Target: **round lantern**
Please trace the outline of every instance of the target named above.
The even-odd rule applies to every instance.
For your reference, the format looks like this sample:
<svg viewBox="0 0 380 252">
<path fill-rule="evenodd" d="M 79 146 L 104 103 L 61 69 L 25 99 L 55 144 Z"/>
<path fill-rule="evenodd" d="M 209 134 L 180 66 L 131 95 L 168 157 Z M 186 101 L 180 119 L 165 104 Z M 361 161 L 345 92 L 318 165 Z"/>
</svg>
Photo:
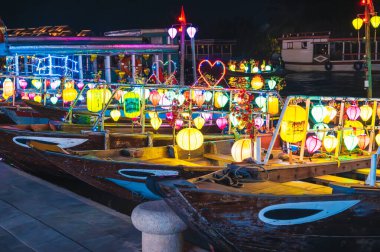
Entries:
<svg viewBox="0 0 380 252">
<path fill-rule="evenodd" d="M 364 150 L 369 144 L 370 140 L 369 136 L 365 134 L 362 134 L 358 136 L 358 145 L 361 150 Z"/>
<path fill-rule="evenodd" d="M 222 108 L 226 105 L 228 101 L 228 97 L 223 94 L 224 93 L 218 92 L 216 93 L 215 94 L 215 101 L 214 106 L 217 108 Z"/>
<path fill-rule="evenodd" d="M 334 107 L 330 106 L 326 106 L 326 111 L 327 113 L 324 119 L 323 120 L 324 123 L 328 123 L 334 119 L 337 114 L 337 111 Z"/>
<path fill-rule="evenodd" d="M 62 93 L 62 97 L 64 102 L 71 102 L 75 100 L 78 94 L 78 93 L 75 88 L 71 87 L 67 88 L 65 88 Z"/>
<path fill-rule="evenodd" d="M 170 90 L 169 90 L 165 92 L 165 96 L 171 103 L 176 96 L 176 93 L 174 91 Z"/>
<path fill-rule="evenodd" d="M 7 99 L 12 96 L 13 96 L 14 92 L 14 86 L 12 80 L 8 78 L 6 78 L 3 83 L 3 91 L 2 96 L 6 99 Z"/>
<path fill-rule="evenodd" d="M 113 121 L 117 122 L 119 119 L 121 115 L 121 112 L 117 109 L 115 109 L 111 111 L 110 114 L 110 115 L 113 120 Z"/>
<path fill-rule="evenodd" d="M 197 117 L 193 120 L 194 124 L 197 129 L 201 129 L 204 125 L 205 123 L 205 119 L 199 116 Z"/>
<path fill-rule="evenodd" d="M 206 102 L 210 102 L 212 98 L 213 94 L 212 96 L 212 92 L 208 91 L 207 90 L 204 94 L 205 100 Z"/>
<path fill-rule="evenodd" d="M 313 130 L 317 131 L 315 132 L 318 138 L 321 140 L 327 135 L 327 131 L 323 131 L 321 130 L 329 129 L 329 126 L 326 124 L 322 123 L 318 123 L 313 126 Z"/>
<path fill-rule="evenodd" d="M 99 89 L 95 88 L 87 91 L 86 95 L 87 109 L 92 112 L 98 112 L 103 109 L 104 104 L 108 102 L 112 95 L 111 91 L 108 89 Z"/>
<path fill-rule="evenodd" d="M 321 105 L 316 105 L 312 107 L 311 113 L 314 119 L 317 123 L 319 123 L 323 121 L 327 114 L 327 110 L 326 110 L 325 106 Z"/>
<path fill-rule="evenodd" d="M 344 126 L 346 128 L 353 128 L 353 130 L 344 130 L 343 135 L 344 136 L 353 135 L 351 134 L 358 136 L 365 133 L 364 127 L 362 123 L 358 121 L 356 121 L 346 120 Z"/>
<path fill-rule="evenodd" d="M 271 79 L 271 80 L 268 81 L 268 85 L 270 90 L 273 90 L 276 85 L 276 81 Z"/>
<path fill-rule="evenodd" d="M 252 143 L 251 139 L 240 139 L 234 143 L 231 149 L 231 153 L 233 158 L 236 162 L 241 162 L 246 159 L 252 157 Z"/>
<path fill-rule="evenodd" d="M 185 128 L 178 132 L 177 136 L 176 137 L 176 141 L 178 145 L 181 149 L 191 151 L 191 150 L 195 150 L 201 147 L 204 141 L 204 139 L 203 135 L 198 129 L 192 128 Z"/>
<path fill-rule="evenodd" d="M 357 120 L 358 116 L 359 118 L 360 112 L 360 108 L 356 105 L 352 105 L 348 107 L 346 112 L 349 119 L 353 121 Z"/>
<path fill-rule="evenodd" d="M 351 151 L 357 146 L 359 141 L 357 136 L 353 135 L 349 135 L 344 137 L 344 143 L 347 149 L 347 150 Z"/>
<path fill-rule="evenodd" d="M 205 102 L 205 98 L 204 95 L 200 94 L 199 96 L 199 94 L 195 96 L 195 103 L 196 103 L 198 107 L 202 107 L 203 103 Z"/>
<path fill-rule="evenodd" d="M 307 126 L 305 122 L 306 117 L 306 113 L 305 109 L 297 105 L 290 105 L 286 110 L 284 115 L 283 120 L 281 123 L 280 136 L 284 141 L 291 143 L 295 143 L 300 141 L 303 139 L 305 130 Z"/>
<path fill-rule="evenodd" d="M 255 117 L 257 118 L 254 118 L 254 125 L 257 129 L 261 128 L 264 124 L 264 122 L 263 118 L 259 117 Z"/>
<path fill-rule="evenodd" d="M 366 104 L 366 105 L 361 106 L 360 109 L 360 116 L 362 120 L 366 122 L 367 121 L 371 118 L 372 114 L 372 112 L 373 112 L 371 107 L 370 106 Z"/>
<path fill-rule="evenodd" d="M 268 113 L 272 115 L 275 115 L 279 113 L 279 101 L 277 97 L 271 96 L 270 96 L 268 100 Z"/>
<path fill-rule="evenodd" d="M 259 108 L 266 108 L 266 98 L 261 95 L 257 97 L 256 96 L 255 101 Z"/>
<path fill-rule="evenodd" d="M 251 86 L 254 90 L 258 90 L 262 88 L 264 84 L 264 80 L 263 80 L 262 76 L 258 75 L 256 75 L 252 78 L 251 82 Z"/>
<path fill-rule="evenodd" d="M 42 99 L 41 95 L 37 95 L 32 99 L 36 102 L 41 103 Z"/>
<path fill-rule="evenodd" d="M 323 144 L 327 152 L 330 153 L 334 150 L 335 150 L 336 147 L 338 143 L 338 139 L 333 135 L 329 135 L 325 136 L 323 140 Z"/>
<path fill-rule="evenodd" d="M 227 127 L 228 122 L 226 118 L 225 117 L 221 117 L 217 119 L 216 118 L 216 123 L 220 130 L 221 128 L 221 130 L 225 129 L 226 125 Z"/>
<path fill-rule="evenodd" d="M 40 89 L 42 85 L 42 82 L 40 80 L 34 79 L 33 81 L 32 79 L 32 84 L 36 89 Z"/>
<path fill-rule="evenodd" d="M 26 89 L 26 88 L 28 84 L 26 80 L 24 79 L 20 79 L 19 81 L 19 85 L 22 89 Z"/>
<path fill-rule="evenodd" d="M 154 90 L 155 91 L 151 91 L 150 94 L 149 99 L 151 102 L 153 106 L 157 106 L 159 103 L 161 99 L 161 96 L 159 92 Z"/>
<path fill-rule="evenodd" d="M 29 99 L 35 99 L 33 98 L 37 95 L 34 93 L 29 93 L 28 95 Z"/>
<path fill-rule="evenodd" d="M 375 140 L 378 146 L 380 146 L 380 133 L 378 133 L 375 138 Z"/>
<path fill-rule="evenodd" d="M 322 144 L 321 140 L 315 135 L 311 136 L 309 136 L 306 140 L 306 146 L 309 153 L 311 154 L 319 150 Z"/>
<path fill-rule="evenodd" d="M 162 119 L 158 117 L 153 117 L 150 122 L 154 130 L 160 129 L 158 128 L 160 127 L 162 123 Z"/>
<path fill-rule="evenodd" d="M 123 96 L 124 104 L 124 113 L 125 117 L 130 118 L 135 118 L 139 116 L 140 114 L 140 98 L 139 94 L 131 91 L 132 92 L 128 92 Z"/>
</svg>

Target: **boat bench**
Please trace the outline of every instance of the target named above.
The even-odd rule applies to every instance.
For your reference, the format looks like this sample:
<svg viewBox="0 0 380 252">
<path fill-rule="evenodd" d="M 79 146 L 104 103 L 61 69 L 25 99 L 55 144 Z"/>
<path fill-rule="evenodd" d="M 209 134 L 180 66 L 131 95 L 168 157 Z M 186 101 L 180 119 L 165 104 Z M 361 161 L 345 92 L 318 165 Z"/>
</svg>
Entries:
<svg viewBox="0 0 380 252">
<path fill-rule="evenodd" d="M 230 163 L 234 162 L 234 161 L 231 155 L 220 154 L 206 153 L 202 155 L 204 156 L 203 157 L 220 162 L 225 163 Z"/>
<path fill-rule="evenodd" d="M 370 168 L 362 168 L 360 169 L 354 170 L 353 173 L 355 173 L 368 176 L 370 172 Z M 376 177 L 380 177 L 380 170 L 376 170 Z"/>
<path fill-rule="evenodd" d="M 332 183 L 349 184 L 364 184 L 364 181 L 362 181 L 354 179 L 347 178 L 331 175 L 322 175 L 324 176 L 320 176 L 314 177 L 314 181 L 327 184 Z"/>
</svg>

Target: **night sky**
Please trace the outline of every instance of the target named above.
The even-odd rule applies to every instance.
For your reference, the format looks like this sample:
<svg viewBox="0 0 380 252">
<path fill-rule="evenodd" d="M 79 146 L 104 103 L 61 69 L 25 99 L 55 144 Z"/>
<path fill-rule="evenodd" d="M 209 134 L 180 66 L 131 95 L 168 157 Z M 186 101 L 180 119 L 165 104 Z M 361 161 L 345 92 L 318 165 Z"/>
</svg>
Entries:
<svg viewBox="0 0 380 252">
<path fill-rule="evenodd" d="M 359 0 L 271 0 L 242 0 L 238 1 L 214 0 L 116 0 L 63 0 L 59 1 L 49 0 L 4 0 L 0 9 L 0 16 L 8 28 L 29 27 L 48 25 L 62 25 L 66 24 L 78 31 L 82 29 L 92 29 L 96 35 L 101 35 L 105 31 L 122 29 L 170 27 L 175 22 L 180 11 L 181 5 L 184 5 L 188 23 L 189 21 L 199 28 L 198 38 L 215 38 L 238 39 L 244 48 L 256 43 L 260 43 L 258 38 L 269 37 L 275 37 L 287 32 L 318 31 L 331 31 L 341 36 L 348 36 L 354 32 L 351 23 L 352 19 L 364 9 L 359 5 Z"/>
</svg>

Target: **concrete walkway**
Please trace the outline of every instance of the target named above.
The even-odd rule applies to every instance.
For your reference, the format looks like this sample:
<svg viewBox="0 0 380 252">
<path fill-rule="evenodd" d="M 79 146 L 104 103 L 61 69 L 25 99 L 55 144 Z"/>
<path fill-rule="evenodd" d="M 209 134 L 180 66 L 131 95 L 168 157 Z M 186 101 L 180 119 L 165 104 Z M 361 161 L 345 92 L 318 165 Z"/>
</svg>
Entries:
<svg viewBox="0 0 380 252">
<path fill-rule="evenodd" d="M 67 252 L 82 251 L 141 251 L 141 233 L 134 228 L 129 217 L 89 200 L 11 167 L 0 161 L 0 251 L 63 251 Z"/>
</svg>

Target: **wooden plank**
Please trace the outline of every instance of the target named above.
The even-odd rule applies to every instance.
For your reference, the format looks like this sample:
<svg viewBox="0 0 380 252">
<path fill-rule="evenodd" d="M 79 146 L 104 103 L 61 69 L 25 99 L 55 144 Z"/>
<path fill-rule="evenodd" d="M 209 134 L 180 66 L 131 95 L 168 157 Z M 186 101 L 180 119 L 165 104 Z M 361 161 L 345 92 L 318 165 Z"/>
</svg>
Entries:
<svg viewBox="0 0 380 252">
<path fill-rule="evenodd" d="M 325 175 L 321 176 L 318 176 L 313 179 L 319 182 L 329 183 L 332 182 L 346 184 L 364 184 L 364 182 L 363 181 L 347 178 L 331 175 Z"/>
<path fill-rule="evenodd" d="M 234 161 L 231 155 L 218 154 L 206 153 L 202 155 L 204 156 L 203 157 L 213 160 L 220 161 L 227 163 L 229 163 L 234 162 Z"/>
<path fill-rule="evenodd" d="M 300 181 L 288 181 L 290 182 L 281 183 L 284 185 L 294 187 L 301 188 L 305 190 L 315 192 L 313 193 L 327 194 L 331 194 L 332 192 L 332 188 L 327 186 L 319 185 L 317 184 Z"/>
<path fill-rule="evenodd" d="M 361 168 L 363 169 L 359 169 L 352 171 L 355 173 L 365 175 L 369 175 L 370 169 L 371 168 Z M 376 176 L 379 177 L 380 177 L 380 170 L 376 170 Z"/>
</svg>

